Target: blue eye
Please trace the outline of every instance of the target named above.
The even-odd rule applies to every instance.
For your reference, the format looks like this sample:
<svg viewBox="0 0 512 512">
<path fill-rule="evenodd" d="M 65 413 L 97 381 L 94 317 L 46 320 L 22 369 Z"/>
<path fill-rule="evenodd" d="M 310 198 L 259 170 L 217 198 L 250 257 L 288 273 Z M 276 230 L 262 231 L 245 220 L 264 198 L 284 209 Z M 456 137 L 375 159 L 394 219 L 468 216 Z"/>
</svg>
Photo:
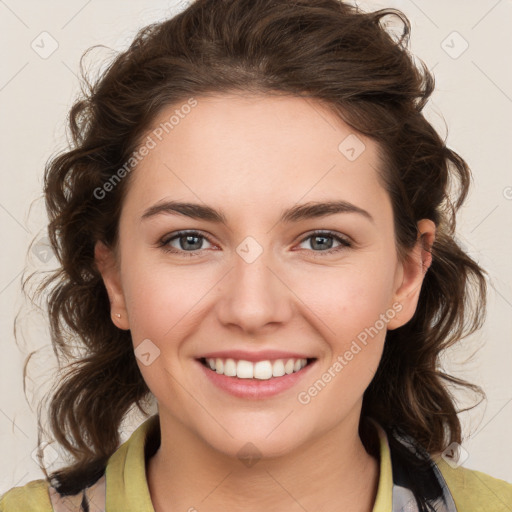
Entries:
<svg viewBox="0 0 512 512">
<path fill-rule="evenodd" d="M 170 238 L 164 237 L 160 243 L 160 247 L 166 252 L 179 254 L 188 253 L 187 256 L 196 256 L 204 250 L 199 248 L 202 244 L 201 240 L 208 240 L 205 236 L 196 231 L 180 231 Z M 180 247 L 177 249 L 169 244 L 174 240 L 178 240 Z M 192 249 L 190 251 L 186 249 Z"/>
<path fill-rule="evenodd" d="M 301 243 L 305 242 L 307 240 L 313 240 L 312 247 L 317 246 L 315 247 L 325 248 L 325 245 L 328 245 L 327 250 L 313 250 L 314 256 L 321 256 L 331 254 L 352 246 L 351 242 L 347 238 L 342 237 L 335 233 L 330 231 L 316 231 L 303 239 Z M 330 243 L 325 241 L 331 239 L 332 239 L 340 243 L 339 247 L 332 248 Z M 317 241 L 320 240 L 320 243 Z"/>
<path fill-rule="evenodd" d="M 200 256 L 205 249 L 202 247 L 204 239 L 211 243 L 206 236 L 197 231 L 180 231 L 170 234 L 173 236 L 166 236 L 159 242 L 159 246 L 163 251 L 184 256 Z M 331 231 L 316 231 L 301 240 L 303 244 L 306 240 L 313 239 L 312 246 L 318 249 L 328 249 L 322 250 L 311 249 L 315 256 L 322 256 L 331 254 L 352 246 L 351 242 L 347 239 Z M 332 244 L 327 241 L 331 239 L 341 244 L 337 247 L 331 248 Z M 176 240 L 179 242 L 179 247 L 172 246 L 170 243 Z"/>
</svg>

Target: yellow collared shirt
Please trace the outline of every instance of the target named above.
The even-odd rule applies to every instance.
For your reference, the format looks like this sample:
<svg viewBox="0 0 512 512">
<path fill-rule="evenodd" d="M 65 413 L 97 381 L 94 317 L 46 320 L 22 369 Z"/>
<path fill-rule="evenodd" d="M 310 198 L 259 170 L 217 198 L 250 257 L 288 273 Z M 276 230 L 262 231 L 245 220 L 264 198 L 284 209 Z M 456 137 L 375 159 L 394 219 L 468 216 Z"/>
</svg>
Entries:
<svg viewBox="0 0 512 512">
<path fill-rule="evenodd" d="M 104 476 L 88 490 L 86 494 L 90 512 L 154 512 L 146 479 L 145 445 L 149 435 L 158 423 L 158 416 L 153 416 L 143 423 L 132 435 L 109 459 Z M 443 477 L 453 498 L 457 512 L 512 512 L 512 484 L 478 471 L 462 467 L 452 468 L 440 456 L 435 462 Z M 21 487 L 16 487 L 4 494 L 0 500 L 0 512 L 81 512 L 82 494 L 69 497 L 60 497 L 46 480 L 35 480 Z M 378 431 L 380 448 L 380 471 L 377 495 L 372 512 L 393 512 L 393 478 L 391 458 L 387 435 L 379 425 L 375 425 Z"/>
</svg>

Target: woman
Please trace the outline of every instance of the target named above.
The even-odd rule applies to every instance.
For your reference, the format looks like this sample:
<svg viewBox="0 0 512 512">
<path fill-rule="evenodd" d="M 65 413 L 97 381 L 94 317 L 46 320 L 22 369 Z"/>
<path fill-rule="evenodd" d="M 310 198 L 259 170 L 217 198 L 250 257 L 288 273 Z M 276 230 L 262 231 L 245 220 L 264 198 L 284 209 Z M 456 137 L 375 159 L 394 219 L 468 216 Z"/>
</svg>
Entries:
<svg viewBox="0 0 512 512">
<path fill-rule="evenodd" d="M 76 334 L 86 350 L 57 385 L 50 404 L 50 423 L 54 437 L 75 461 L 44 479 L 7 492 L 0 510 L 49 511 L 71 510 L 144 511 L 206 510 L 441 511 L 511 510 L 512 485 L 457 464 L 461 428 L 447 382 L 478 391 L 477 387 L 443 373 L 437 364 L 440 352 L 482 325 L 485 306 L 485 271 L 454 243 L 455 214 L 468 193 L 470 171 L 462 158 L 447 147 L 421 113 L 434 87 L 428 69 L 416 69 L 406 48 L 410 26 L 398 10 L 363 13 L 335 0 L 198 0 L 174 18 L 146 28 L 71 110 L 72 148 L 49 163 L 44 180 L 51 241 L 63 267 L 47 282 L 53 343 L 61 356 L 70 355 L 68 332 Z M 156 398 L 159 410 L 119 448 L 119 426 L 133 405 L 142 406 L 149 395 Z M 397 14 L 405 24 L 402 38 L 396 42 L 379 24 L 389 14 Z M 455 200 L 448 195 L 448 186 L 455 181 L 461 186 Z M 480 300 L 472 307 L 466 299 L 473 290 Z"/>
</svg>

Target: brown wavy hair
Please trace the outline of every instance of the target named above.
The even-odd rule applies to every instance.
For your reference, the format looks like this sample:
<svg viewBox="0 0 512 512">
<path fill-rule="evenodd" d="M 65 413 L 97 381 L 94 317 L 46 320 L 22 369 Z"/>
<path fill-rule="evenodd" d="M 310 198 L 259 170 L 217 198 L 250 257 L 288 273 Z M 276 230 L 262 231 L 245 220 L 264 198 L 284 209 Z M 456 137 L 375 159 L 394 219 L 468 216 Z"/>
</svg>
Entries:
<svg viewBox="0 0 512 512">
<path fill-rule="evenodd" d="M 434 260 L 425 276 L 415 316 L 401 328 L 388 332 L 380 365 L 363 398 L 362 418 L 372 417 L 389 431 L 396 428 L 414 437 L 430 453 L 442 451 L 451 441 L 461 442 L 461 430 L 455 400 L 447 385 L 455 385 L 485 395 L 477 386 L 444 373 L 438 364 L 441 351 L 481 327 L 485 315 L 486 293 L 485 272 L 455 241 L 455 214 L 466 198 L 472 174 L 464 160 L 446 145 L 422 112 L 434 88 L 434 78 L 424 63 L 416 64 L 408 49 L 410 24 L 403 12 L 390 8 L 368 13 L 336 0 L 197 0 L 176 16 L 143 28 L 126 51 L 118 53 L 92 84 L 81 70 L 86 87 L 69 114 L 70 146 L 46 164 L 44 190 L 49 222 L 49 238 L 61 267 L 43 282 L 49 294 L 48 309 L 53 347 L 62 360 L 68 361 L 64 378 L 56 386 L 49 402 L 49 421 L 53 436 L 71 456 L 73 463 L 51 475 L 61 493 L 72 493 L 95 481 L 103 473 L 106 462 L 119 445 L 119 426 L 133 406 L 142 407 L 149 392 L 136 363 L 129 331 L 119 330 L 111 320 L 109 298 L 94 259 L 94 245 L 99 239 L 112 248 L 117 244 L 119 215 L 132 174 L 122 179 L 103 200 L 95 194 L 127 162 L 162 109 L 194 97 L 230 92 L 280 94 L 304 97 L 326 105 L 355 130 L 372 138 L 382 151 L 384 166 L 378 171 L 392 201 L 397 251 L 402 260 L 417 241 L 417 221 L 430 218 L 437 226 L 437 236 L 431 250 Z M 402 30 L 399 37 L 386 29 L 381 21 L 389 15 L 399 20 Z M 75 341 L 84 348 L 82 356 L 75 355 Z"/>
</svg>

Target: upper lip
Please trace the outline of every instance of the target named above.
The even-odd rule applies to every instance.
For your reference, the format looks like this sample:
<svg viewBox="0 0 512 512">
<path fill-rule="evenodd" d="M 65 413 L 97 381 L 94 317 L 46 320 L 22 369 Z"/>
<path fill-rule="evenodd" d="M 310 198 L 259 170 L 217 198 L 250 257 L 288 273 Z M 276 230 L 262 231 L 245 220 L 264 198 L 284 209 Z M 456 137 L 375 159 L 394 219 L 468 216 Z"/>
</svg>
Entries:
<svg viewBox="0 0 512 512">
<path fill-rule="evenodd" d="M 225 359 L 244 360 L 254 362 L 265 360 L 290 359 L 312 359 L 312 357 L 307 355 L 294 352 L 290 352 L 271 350 L 267 350 L 255 352 L 240 350 L 227 350 L 212 352 L 202 355 L 197 359 L 218 359 L 216 358 Z"/>
</svg>

